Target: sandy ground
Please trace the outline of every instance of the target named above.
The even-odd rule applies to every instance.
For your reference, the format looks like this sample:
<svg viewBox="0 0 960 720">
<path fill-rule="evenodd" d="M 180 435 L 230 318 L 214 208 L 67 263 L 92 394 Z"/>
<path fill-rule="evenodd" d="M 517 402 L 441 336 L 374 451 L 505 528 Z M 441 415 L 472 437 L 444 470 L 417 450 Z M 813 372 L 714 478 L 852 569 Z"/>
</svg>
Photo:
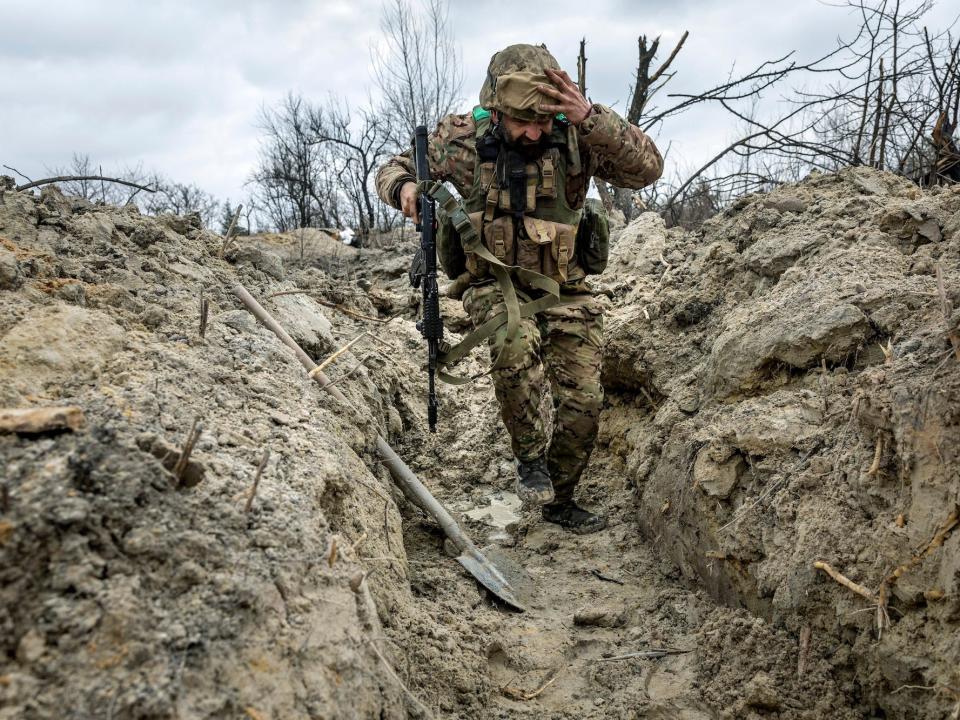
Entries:
<svg viewBox="0 0 960 720">
<path fill-rule="evenodd" d="M 409 247 L 346 252 L 326 235 L 243 238 L 221 258 L 222 239 L 187 218 L 156 218 L 61 197 L 53 188 L 34 196 L 5 190 L 0 201 L 0 407 L 78 406 L 86 423 L 75 431 L 0 434 L 3 497 L 0 521 L 0 718 L 812 718 L 954 718 L 958 707 L 960 538 L 943 524 L 960 498 L 960 382 L 949 336 L 960 319 L 960 194 L 954 188 L 922 192 L 891 176 L 860 168 L 745 199 L 694 234 L 666 228 L 650 213 L 621 230 L 601 289 L 608 298 L 604 380 L 608 392 L 597 449 L 580 488 L 580 501 L 608 516 L 607 530 L 577 537 L 517 510 L 510 496 L 515 476 L 488 379 L 442 392 L 439 433 L 426 432 L 422 341 L 414 327 L 418 295 L 404 284 Z M 488 543 L 528 575 L 526 613 L 498 606 L 447 553 L 439 527 L 395 490 L 373 447 L 383 434 L 480 544 Z M 270 332 L 256 324 L 229 290 L 241 280 L 317 361 L 367 331 L 327 372 L 351 401 L 341 408 L 315 385 Z M 885 587 L 888 623 L 878 635 L 876 608 L 812 566 L 824 560 L 875 594 Z M 170 473 L 194 418 L 203 425 L 189 484 Z M 466 327 L 458 303 L 444 301 L 450 332 Z M 253 476 L 270 450 L 256 497 L 246 511 Z M 205 338 L 198 334 L 201 295 L 211 305 Z M 479 351 L 466 369 L 483 369 Z"/>
</svg>

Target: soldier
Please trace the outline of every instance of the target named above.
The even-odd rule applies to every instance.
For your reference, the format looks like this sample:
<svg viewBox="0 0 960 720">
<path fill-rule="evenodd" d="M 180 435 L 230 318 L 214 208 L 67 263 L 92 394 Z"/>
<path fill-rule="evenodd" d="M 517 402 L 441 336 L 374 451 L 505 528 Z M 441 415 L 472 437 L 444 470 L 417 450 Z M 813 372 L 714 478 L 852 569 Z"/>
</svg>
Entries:
<svg viewBox="0 0 960 720">
<path fill-rule="evenodd" d="M 603 396 L 600 375 L 603 313 L 584 277 L 602 270 L 606 262 L 606 237 L 597 237 L 596 204 L 586 198 L 591 177 L 597 176 L 619 187 L 638 188 L 654 182 L 662 172 L 662 157 L 649 137 L 605 106 L 588 102 L 545 46 L 513 45 L 492 56 L 478 106 L 469 114 L 443 117 L 428 143 L 430 178 L 454 185 L 476 231 L 477 244 L 462 243 L 442 227 L 438 235 L 440 260 L 449 276 L 467 280 L 462 302 L 476 328 L 498 315 L 505 319 L 490 338 L 493 384 L 517 464 L 517 492 L 527 505 L 542 505 L 542 517 L 580 534 L 605 528 L 606 519 L 575 504 L 574 491 L 594 447 Z M 411 150 L 388 161 L 377 173 L 377 192 L 384 201 L 416 220 L 418 189 Z M 548 441 L 540 408 L 541 396 L 549 389 L 555 409 L 552 436 Z"/>
</svg>

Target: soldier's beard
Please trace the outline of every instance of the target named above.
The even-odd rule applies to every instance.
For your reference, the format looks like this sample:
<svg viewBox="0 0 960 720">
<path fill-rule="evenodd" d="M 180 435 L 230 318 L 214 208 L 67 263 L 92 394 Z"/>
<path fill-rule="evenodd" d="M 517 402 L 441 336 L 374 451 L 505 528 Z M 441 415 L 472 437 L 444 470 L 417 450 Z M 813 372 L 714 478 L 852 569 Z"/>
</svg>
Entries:
<svg viewBox="0 0 960 720">
<path fill-rule="evenodd" d="M 503 146 L 506 150 L 515 152 L 521 155 L 527 160 L 535 160 L 542 156 L 549 147 L 548 137 L 545 133 L 536 141 L 531 141 L 522 137 L 516 140 L 510 140 L 504 136 Z"/>
</svg>

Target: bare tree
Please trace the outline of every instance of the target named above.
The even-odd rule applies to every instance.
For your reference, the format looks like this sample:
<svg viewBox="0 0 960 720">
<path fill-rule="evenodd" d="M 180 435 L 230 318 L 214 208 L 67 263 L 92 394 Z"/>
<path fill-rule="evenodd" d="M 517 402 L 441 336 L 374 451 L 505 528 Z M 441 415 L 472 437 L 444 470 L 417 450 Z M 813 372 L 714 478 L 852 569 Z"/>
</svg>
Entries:
<svg viewBox="0 0 960 720">
<path fill-rule="evenodd" d="M 186 215 L 190 213 L 197 213 L 200 217 L 202 223 L 206 228 L 213 224 L 220 204 L 213 195 L 193 185 L 161 180 L 156 183 L 158 191 L 144 200 L 144 209 L 151 214 L 170 213 L 178 215 Z"/>
<path fill-rule="evenodd" d="M 658 51 L 660 38 L 655 38 L 648 48 L 647 36 L 641 35 L 638 39 L 638 63 L 634 84 L 630 91 L 631 101 L 626 119 L 633 124 L 639 124 L 648 102 L 675 74 L 667 72 L 689 36 L 689 32 L 685 31 L 664 63 L 651 74 L 651 65 Z M 622 188 L 610 188 L 603 180 L 595 179 L 595 183 L 602 201 L 607 208 L 617 207 L 623 214 L 625 221 L 629 222 L 638 210 L 635 191 Z M 578 70 L 585 67 L 584 44 L 582 40 L 580 47 L 580 56 L 578 60 Z M 581 87 L 585 88 L 585 78 L 581 83 Z"/>
<path fill-rule="evenodd" d="M 380 114 L 365 107 L 352 112 L 344 101 L 330 95 L 323 104 L 312 103 L 299 96 L 289 94 L 278 109 L 263 109 L 260 123 L 266 134 L 261 146 L 260 164 L 250 180 L 258 191 L 255 200 L 268 225 L 282 231 L 305 227 L 340 227 L 351 225 L 357 228 L 357 241 L 362 243 L 374 229 L 387 229 L 394 220 L 395 212 L 377 201 L 374 185 L 375 172 L 383 160 L 392 153 L 388 124 Z"/>
<path fill-rule="evenodd" d="M 422 0 L 415 6 L 411 0 L 386 0 L 381 21 L 383 41 L 371 48 L 374 81 L 382 96 L 381 117 L 392 120 L 386 132 L 394 151 L 408 147 L 416 126 L 425 125 L 432 128 L 443 116 L 451 112 L 459 102 L 463 79 L 460 55 L 449 20 L 448 8 L 445 0 Z"/>
<path fill-rule="evenodd" d="M 326 146 L 333 164 L 332 170 L 335 175 L 340 190 L 349 205 L 349 215 L 358 229 L 357 242 L 362 245 L 368 237 L 371 230 L 377 227 L 382 211 L 373 187 L 374 175 L 381 162 L 391 154 L 387 149 L 389 144 L 388 125 L 379 114 L 367 109 L 361 109 L 356 113 L 357 121 L 353 120 L 349 109 L 345 103 L 331 96 L 326 107 L 326 112 L 319 108 L 311 108 L 311 134 L 315 143 Z"/>
<path fill-rule="evenodd" d="M 90 201 L 119 206 L 134 203 L 144 212 L 150 214 L 170 213 L 183 215 L 194 212 L 198 213 L 204 226 L 209 227 L 214 222 L 220 203 L 213 195 L 193 184 L 185 184 L 170 180 L 155 172 L 147 172 L 140 166 L 124 168 L 110 172 L 110 178 L 104 177 L 103 166 L 95 162 L 86 153 L 74 153 L 69 165 L 51 170 L 55 175 L 68 177 L 58 183 L 65 194 L 84 198 Z M 111 178 L 115 178 L 117 182 L 111 182 Z M 142 193 L 145 188 L 148 192 Z"/>
<path fill-rule="evenodd" d="M 265 135 L 261 142 L 259 165 L 250 179 L 257 189 L 257 201 L 270 225 L 280 231 L 306 227 L 339 225 L 340 217 L 339 200 L 334 180 L 325 170 L 332 162 L 326 155 L 328 146 L 316 142 L 313 124 L 319 111 L 301 97 L 289 93 L 277 109 L 261 108 L 260 127 Z"/>
<path fill-rule="evenodd" d="M 846 8 L 856 13 L 861 25 L 849 40 L 839 39 L 833 50 L 809 62 L 798 61 L 793 51 L 701 92 L 669 95 L 675 103 L 661 110 L 649 101 L 672 75 L 648 72 L 658 46 L 639 39 L 640 57 L 629 118 L 650 133 L 666 127 L 674 118 L 696 106 L 711 107 L 740 125 L 731 142 L 700 166 L 659 182 L 655 190 L 641 193 L 648 207 L 662 212 L 668 222 L 693 223 L 712 207 L 719 208 L 744 193 L 766 190 L 782 182 L 796 180 L 815 170 L 832 172 L 846 166 L 867 164 L 903 175 L 921 184 L 948 180 L 956 159 L 953 135 L 960 103 L 960 44 L 948 30 L 932 34 L 921 22 L 932 6 L 931 0 L 909 3 L 904 0 L 847 0 Z M 682 39 L 663 67 L 668 66 L 682 45 Z M 776 92 L 777 103 L 763 102 Z M 630 207 L 620 197 L 615 204 Z M 704 202 L 705 194 L 711 194 L 711 203 Z M 655 88 L 653 79 L 662 78 Z"/>
</svg>

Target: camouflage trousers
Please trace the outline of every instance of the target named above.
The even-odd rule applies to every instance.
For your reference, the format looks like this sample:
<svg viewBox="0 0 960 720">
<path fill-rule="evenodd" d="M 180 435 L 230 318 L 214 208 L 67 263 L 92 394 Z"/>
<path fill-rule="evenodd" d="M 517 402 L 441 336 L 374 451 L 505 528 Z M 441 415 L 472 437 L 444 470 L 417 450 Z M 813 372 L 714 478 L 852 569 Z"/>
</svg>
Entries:
<svg viewBox="0 0 960 720">
<path fill-rule="evenodd" d="M 603 319 L 600 306 L 592 296 L 584 294 L 582 303 L 555 307 L 520 321 L 519 335 L 512 361 L 491 373 L 504 424 L 510 435 L 514 455 L 521 461 L 532 460 L 546 451 L 549 470 L 558 501 L 570 500 L 595 444 L 599 417 L 604 395 L 600 380 Z M 472 286 L 464 295 L 463 304 L 475 327 L 505 309 L 498 285 Z M 549 388 L 555 409 L 552 436 L 548 441 L 540 399 Z M 505 324 L 490 341 L 491 362 L 497 356 L 506 334 Z"/>
</svg>

